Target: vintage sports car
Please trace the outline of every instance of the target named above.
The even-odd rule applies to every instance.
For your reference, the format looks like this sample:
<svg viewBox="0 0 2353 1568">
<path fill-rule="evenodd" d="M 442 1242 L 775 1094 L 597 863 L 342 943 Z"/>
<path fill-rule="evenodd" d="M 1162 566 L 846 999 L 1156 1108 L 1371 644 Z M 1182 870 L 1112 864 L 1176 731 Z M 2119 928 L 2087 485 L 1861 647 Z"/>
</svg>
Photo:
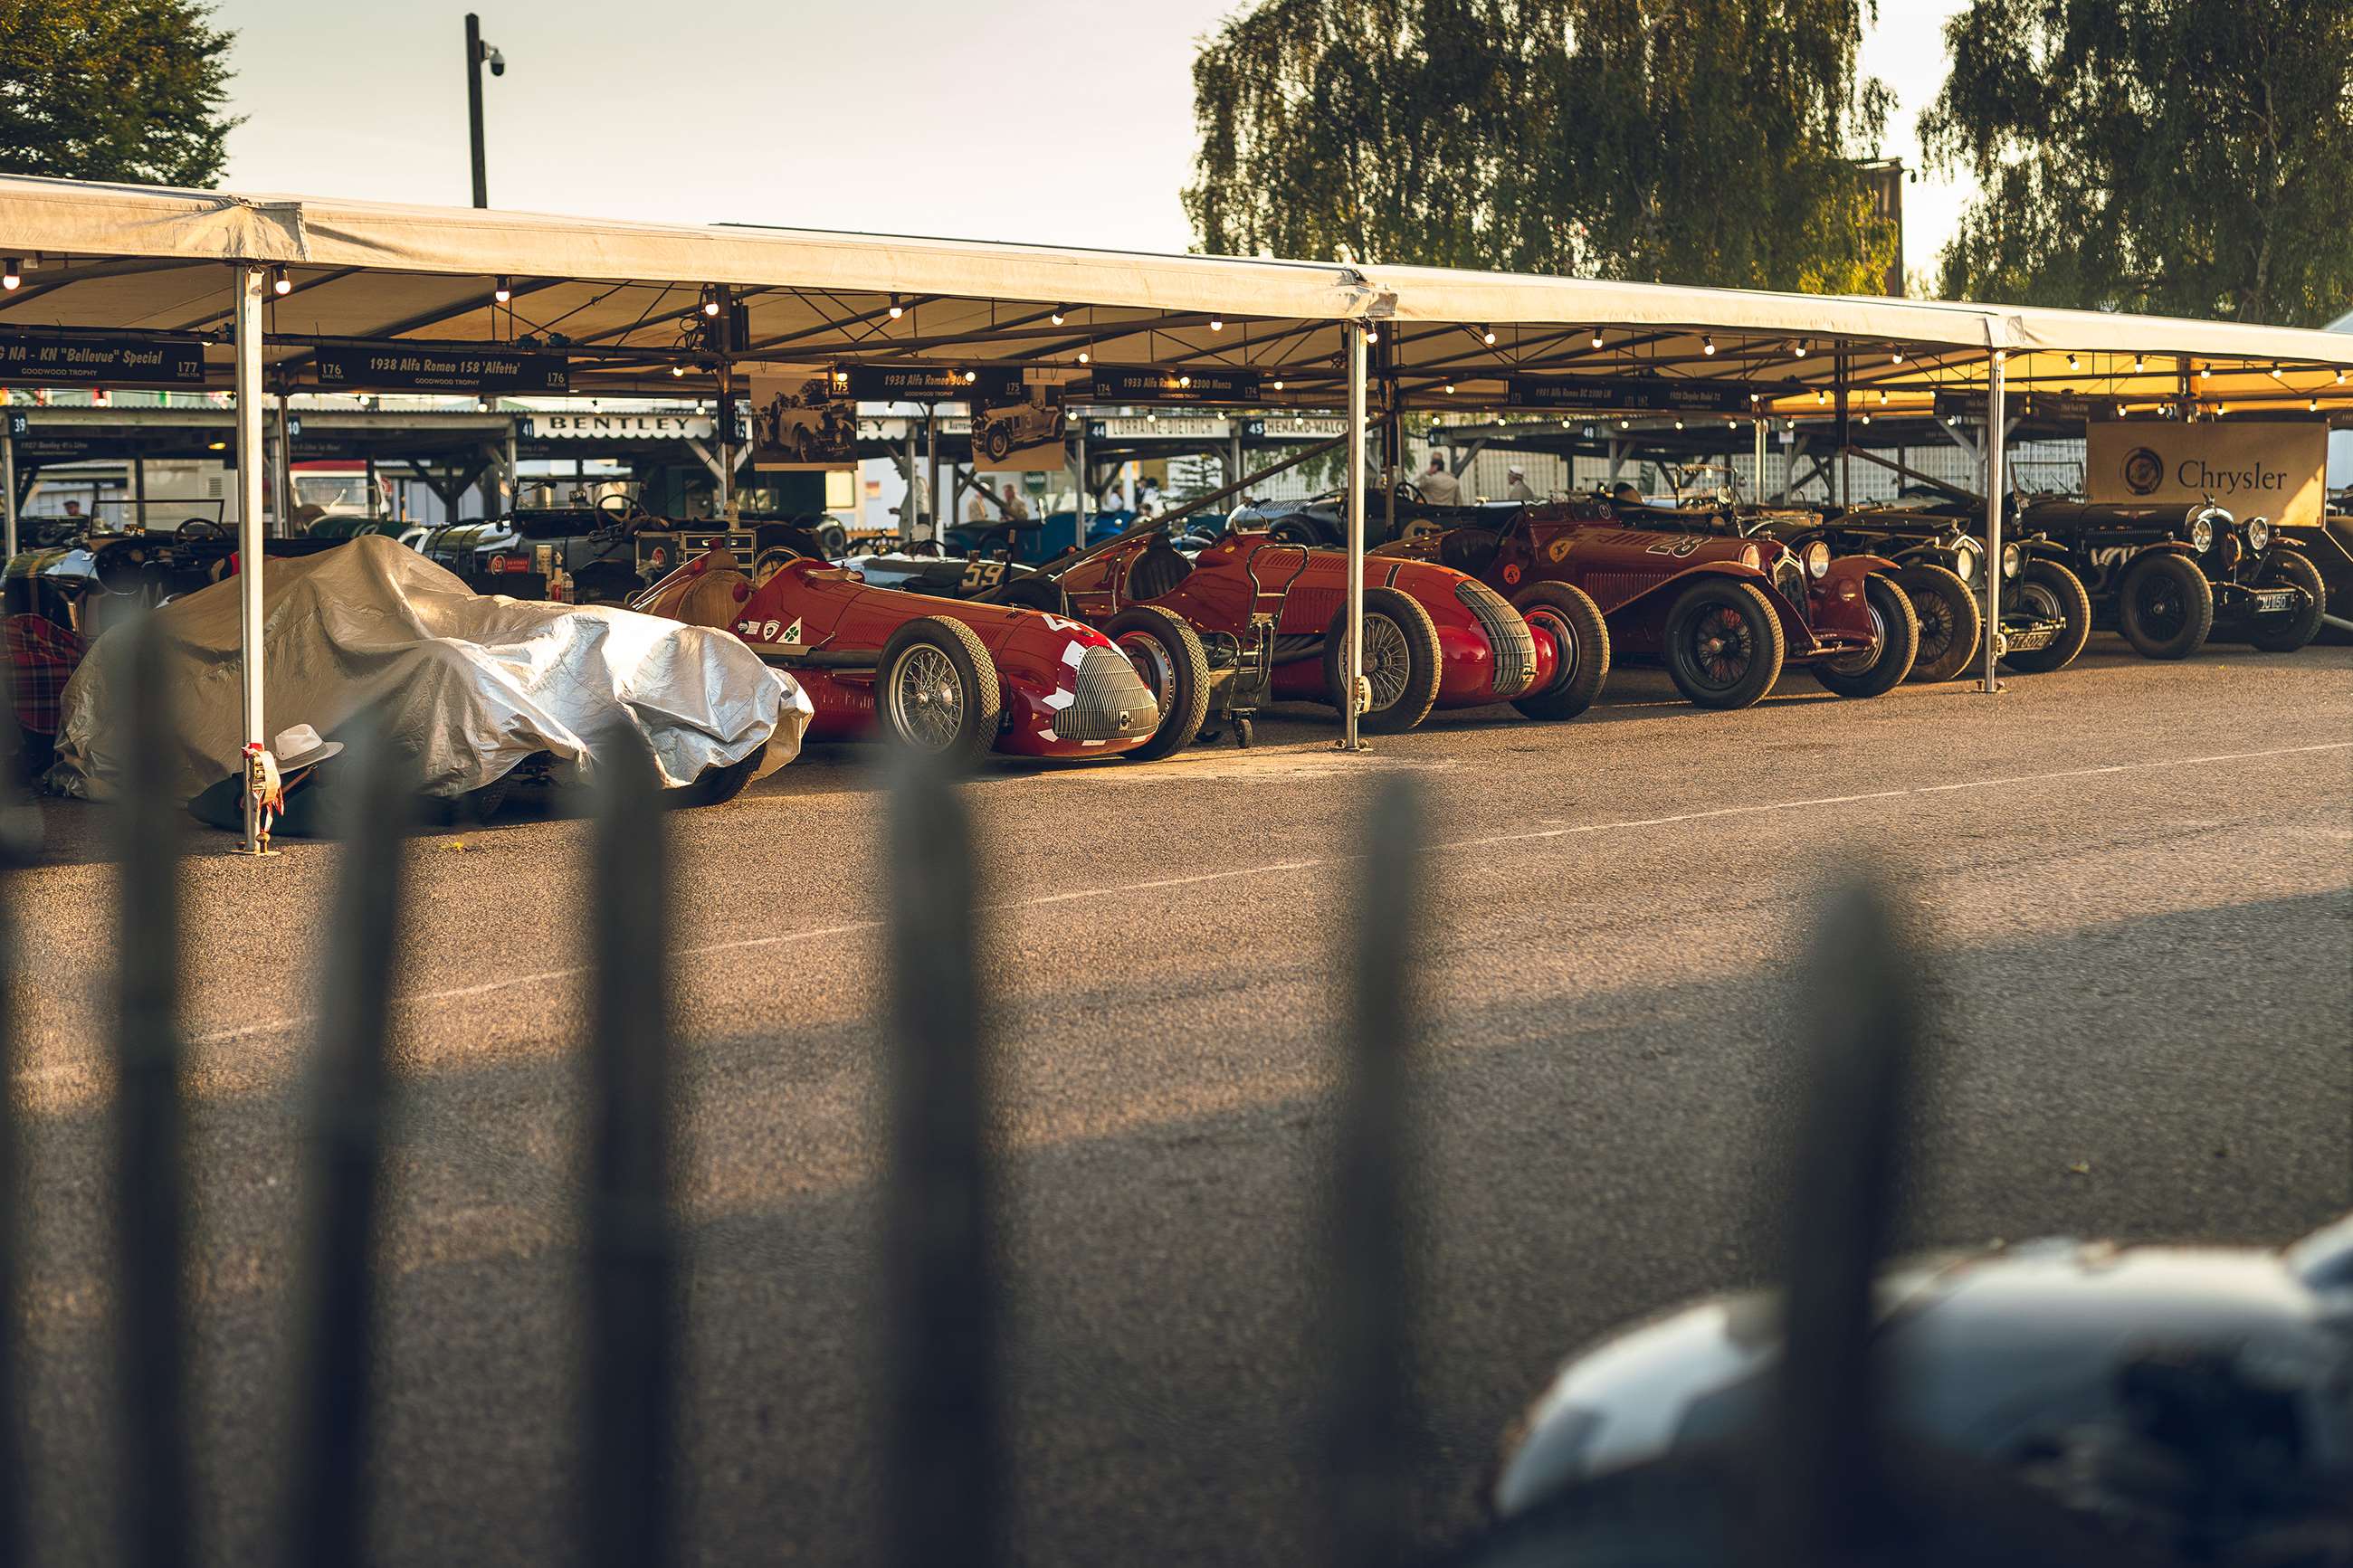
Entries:
<svg viewBox="0 0 2353 1568">
<path fill-rule="evenodd" d="M 1471 574 L 1523 605 L 1551 585 L 1575 586 L 1591 597 L 1606 617 L 1612 653 L 1658 657 L 1683 696 L 1699 706 L 1731 710 L 1752 705 L 1772 689 L 1786 663 L 1803 663 L 1824 688 L 1842 697 L 1873 697 L 1889 690 L 1907 676 L 1916 651 L 1919 626 L 1909 598 L 1894 581 L 1895 563 L 1872 554 L 1838 558 L 1820 541 L 1797 551 L 1772 540 L 1628 528 L 1605 500 L 1584 500 L 1495 510 L 1500 527 L 1464 527 L 1380 547 L 1374 558 L 1403 556 L 1441 563 Z"/>
<path fill-rule="evenodd" d="M 525 769 L 560 787 L 587 783 L 604 749 L 627 737 L 652 758 L 676 805 L 715 804 L 795 756 L 810 703 L 793 682 L 752 657 L 732 637 L 615 608 L 563 605 L 476 595 L 452 574 L 381 535 L 362 537 L 298 559 L 272 560 L 264 577 L 265 710 L 284 724 L 307 723 L 326 736 L 364 713 L 412 758 L 424 795 L 446 800 L 471 798 L 485 816 L 513 774 Z M 236 771 L 241 752 L 240 596 L 234 574 L 168 603 L 153 614 L 173 691 L 170 770 L 184 800 Z M 121 769 L 119 726 L 109 724 L 121 637 L 100 635 L 65 689 L 50 784 L 69 794 L 103 795 Z"/>
<path fill-rule="evenodd" d="M 1066 414 L 1049 387 L 1030 386 L 1022 402 L 978 409 L 971 431 L 972 448 L 989 461 L 1002 460 L 1017 448 L 1062 441 L 1067 428 Z"/>
<path fill-rule="evenodd" d="M 2242 523 L 2219 505 L 2123 506 L 2045 499 L 2021 507 L 2015 526 L 2021 540 L 2040 543 L 2084 581 L 2098 622 L 2114 626 L 2143 658 L 2171 660 L 2189 658 L 2212 636 L 2243 639 L 2263 652 L 2290 652 L 2308 645 L 2320 627 L 2327 590 L 2314 562 L 2282 541 L 2266 519 L 2253 516 Z"/>
<path fill-rule="evenodd" d="M 2353 641 L 2353 491 L 2331 498 L 2329 511 L 2318 524 L 2280 525 L 2278 531 L 2284 542 L 2313 562 L 2326 584 L 2327 598 L 2321 637 L 2331 642 Z"/>
<path fill-rule="evenodd" d="M 802 554 L 785 560 L 758 584 L 725 551 L 712 551 L 676 569 L 641 595 L 633 607 L 678 621 L 731 630 L 771 666 L 791 672 L 816 705 L 810 734 L 822 740 L 881 732 L 902 743 L 966 762 L 991 749 L 1020 756 L 1067 758 L 1144 753 L 1161 721 L 1153 695 L 1113 640 L 1076 620 L 1031 609 L 939 598 L 869 584 L 854 571 Z"/>
<path fill-rule="evenodd" d="M 1399 541 L 1418 540 L 1467 525 L 1500 529 L 1521 503 L 1505 501 L 1440 505 L 1427 501 L 1409 481 L 1398 484 L 1394 500 L 1395 524 L 1390 524 L 1390 503 L 1378 494 L 1368 498 L 1365 521 L 1365 542 L 1367 549 Z M 1334 489 L 1300 501 L 1284 501 L 1239 509 L 1233 515 L 1233 526 L 1263 530 L 1279 541 L 1345 549 L 1346 542 L 1345 491 Z"/>
<path fill-rule="evenodd" d="M 426 532 L 417 545 L 422 554 L 454 572 L 480 592 L 506 594 L 517 597 L 549 597 L 584 604 L 625 604 L 645 587 L 635 565 L 635 535 L 639 530 L 669 527 L 667 521 L 638 510 L 627 497 L 610 494 L 593 507 L 518 508 L 503 519 L 454 524 Z"/>
</svg>

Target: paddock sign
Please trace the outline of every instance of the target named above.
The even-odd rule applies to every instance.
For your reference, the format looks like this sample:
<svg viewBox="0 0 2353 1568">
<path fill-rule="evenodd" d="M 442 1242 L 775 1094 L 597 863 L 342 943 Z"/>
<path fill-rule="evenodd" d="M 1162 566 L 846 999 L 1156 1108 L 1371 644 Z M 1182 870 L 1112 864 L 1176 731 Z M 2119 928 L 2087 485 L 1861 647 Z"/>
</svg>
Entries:
<svg viewBox="0 0 2353 1568">
<path fill-rule="evenodd" d="M 2324 510 L 2327 426 L 2320 422 L 2249 422 L 2199 423 L 2113 422 L 2091 424 L 2087 429 L 2086 493 L 2091 501 L 2121 505 L 2214 502 L 2242 518 L 2262 514 L 2276 523 L 2319 523 Z"/>
</svg>

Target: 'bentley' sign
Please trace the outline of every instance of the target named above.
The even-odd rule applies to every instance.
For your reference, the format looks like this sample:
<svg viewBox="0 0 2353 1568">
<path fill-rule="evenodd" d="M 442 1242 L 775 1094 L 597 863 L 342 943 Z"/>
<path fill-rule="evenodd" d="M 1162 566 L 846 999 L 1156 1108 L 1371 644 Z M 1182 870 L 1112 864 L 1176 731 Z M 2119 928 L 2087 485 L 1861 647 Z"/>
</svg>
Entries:
<svg viewBox="0 0 2353 1568">
<path fill-rule="evenodd" d="M 2094 502 L 2126 505 L 2193 504 L 2210 500 L 2240 517 L 2263 515 L 2276 523 L 2318 523 L 2322 516 L 2328 427 L 2321 422 L 2204 422 L 2186 425 L 2168 422 L 2130 421 L 2095 423 L 2087 427 L 2086 494 Z"/>
</svg>

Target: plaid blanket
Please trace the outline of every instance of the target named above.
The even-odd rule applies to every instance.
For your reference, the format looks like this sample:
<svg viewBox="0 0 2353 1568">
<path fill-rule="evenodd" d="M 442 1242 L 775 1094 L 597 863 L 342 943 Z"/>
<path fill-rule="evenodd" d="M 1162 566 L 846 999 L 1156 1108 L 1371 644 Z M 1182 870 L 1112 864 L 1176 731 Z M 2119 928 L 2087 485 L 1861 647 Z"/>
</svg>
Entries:
<svg viewBox="0 0 2353 1568">
<path fill-rule="evenodd" d="M 5 617 L 5 630 L 12 702 L 18 724 L 26 731 L 47 736 L 56 734 L 60 721 L 60 698 L 65 685 L 83 658 L 86 645 L 78 634 L 42 616 L 16 613 Z"/>
</svg>

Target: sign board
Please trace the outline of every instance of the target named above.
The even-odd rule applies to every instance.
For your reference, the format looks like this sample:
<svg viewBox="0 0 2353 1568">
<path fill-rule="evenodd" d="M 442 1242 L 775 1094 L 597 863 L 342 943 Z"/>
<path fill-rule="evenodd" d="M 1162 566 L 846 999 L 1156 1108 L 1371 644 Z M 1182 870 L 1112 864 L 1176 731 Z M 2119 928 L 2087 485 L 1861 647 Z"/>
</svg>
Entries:
<svg viewBox="0 0 2353 1568">
<path fill-rule="evenodd" d="M 858 425 L 850 370 L 827 370 L 749 377 L 752 465 L 758 471 L 788 471 L 854 467 Z"/>
<path fill-rule="evenodd" d="M 1225 369 L 1180 370 L 1103 365 L 1095 367 L 1088 396 L 1091 401 L 1111 403 L 1250 403 L 1261 401 L 1261 379 L 1259 372 Z"/>
<path fill-rule="evenodd" d="M 1549 377 L 1516 376 L 1507 378 L 1506 405 L 1515 409 L 1555 409 L 1718 414 L 1745 414 L 1752 411 L 1752 393 L 1757 390 L 1745 384 L 1641 377 Z"/>
<path fill-rule="evenodd" d="M 1020 398 L 1023 377 L 1018 368 L 955 366 L 951 365 L 870 363 L 848 367 L 848 384 L 850 395 L 858 400 L 925 403 L 970 401 L 978 398 L 1010 401 Z"/>
<path fill-rule="evenodd" d="M 711 440 L 716 430 L 716 420 L 712 416 L 673 413 L 538 413 L 523 417 L 520 434 L 527 438 L 596 440 Z"/>
<path fill-rule="evenodd" d="M 569 392 L 568 362 L 562 354 L 509 352 L 479 344 L 442 345 L 386 342 L 375 343 L 322 346 L 314 351 L 313 367 L 320 387 L 339 390 L 543 394 Z"/>
<path fill-rule="evenodd" d="M 1228 439 L 1232 428 L 1232 422 L 1223 416 L 1176 416 L 1154 418 L 1140 416 L 1096 417 L 1086 422 L 1090 440 L 1182 439 Z"/>
<path fill-rule="evenodd" d="M 1062 446 L 1069 429 L 1060 387 L 1043 384 L 1022 384 L 1017 375 L 1009 386 L 998 382 L 987 395 L 972 400 L 971 444 L 976 471 L 1018 471 L 1032 475 L 1065 468 L 1069 460 Z"/>
<path fill-rule="evenodd" d="M 1244 425 L 1245 437 L 1252 441 L 1286 439 L 1310 441 L 1345 437 L 1350 430 L 1346 420 L 1324 416 L 1293 416 L 1248 420 Z"/>
<path fill-rule="evenodd" d="M 2094 398 L 2072 394 L 2034 391 L 2023 393 L 2013 392 L 2005 398 L 2005 414 L 2011 421 L 2026 418 L 2068 424 L 2113 420 L 2117 416 L 2118 404 L 2114 398 Z M 1934 396 L 1934 414 L 1940 418 L 1960 417 L 1982 424 L 1987 413 L 1987 398 L 1985 393 L 1938 393 Z"/>
<path fill-rule="evenodd" d="M 33 331 L 0 334 L 0 383 L 164 388 L 202 386 L 206 379 L 203 343 L 195 338 L 119 338 Z"/>
<path fill-rule="evenodd" d="M 2201 422 L 2141 421 L 2093 423 L 2086 432 L 2086 495 L 2094 502 L 2126 505 L 2194 504 L 2210 500 L 2242 518 L 2260 514 L 2280 524 L 2318 524 L 2323 515 L 2328 426 L 2317 422 Z"/>
</svg>

